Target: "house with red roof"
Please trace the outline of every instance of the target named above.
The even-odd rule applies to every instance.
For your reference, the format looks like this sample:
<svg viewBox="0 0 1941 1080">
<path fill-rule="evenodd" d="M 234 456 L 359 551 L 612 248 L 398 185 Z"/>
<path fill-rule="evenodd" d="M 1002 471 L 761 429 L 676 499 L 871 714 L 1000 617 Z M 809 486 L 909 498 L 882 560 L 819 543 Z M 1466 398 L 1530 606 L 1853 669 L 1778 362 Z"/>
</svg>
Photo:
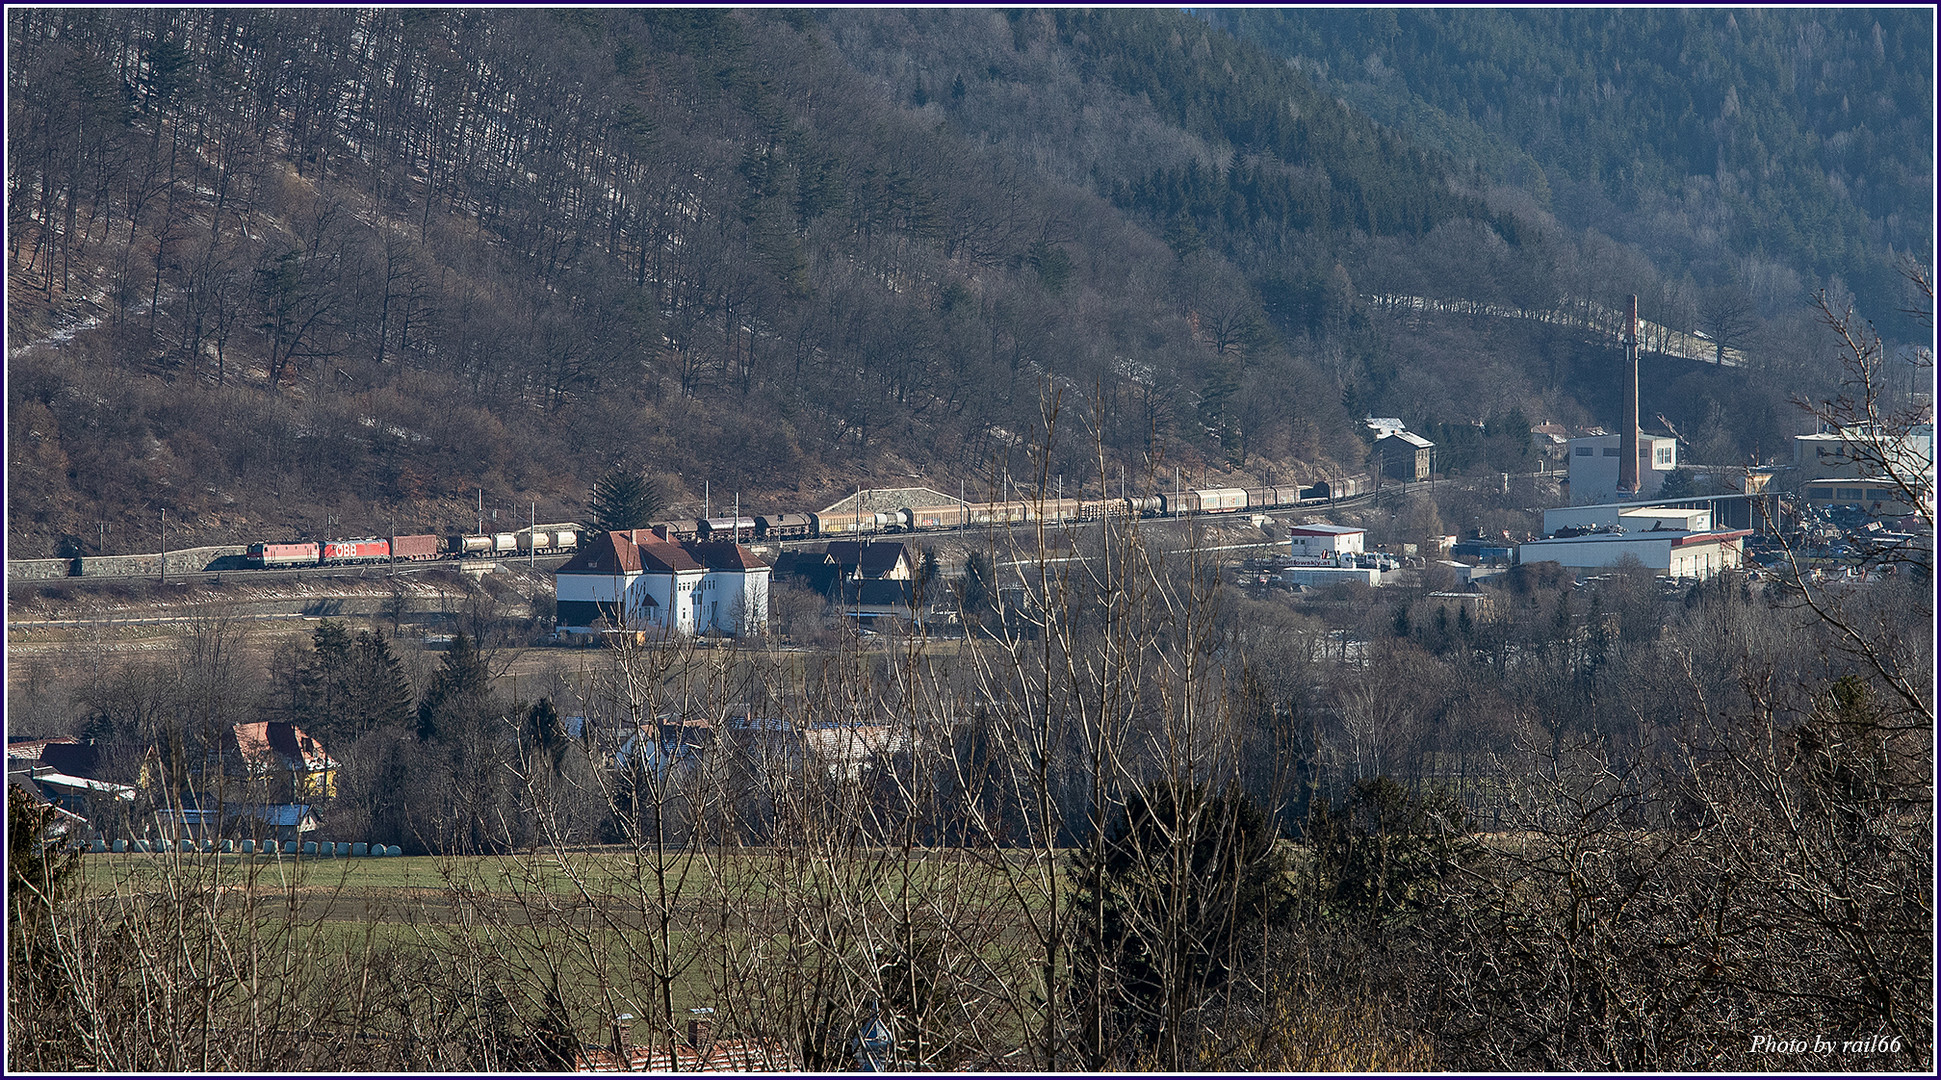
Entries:
<svg viewBox="0 0 1941 1080">
<path fill-rule="evenodd" d="M 770 564 L 733 541 L 673 541 L 659 531 L 645 529 L 597 534 L 555 573 L 558 629 L 564 633 L 593 633 L 605 630 L 626 630 L 691 635 L 711 633 L 734 637 L 764 632 L 768 620 Z"/>
<path fill-rule="evenodd" d="M 234 755 L 231 759 L 240 773 L 250 780 L 288 780 L 290 791 L 299 798 L 332 798 L 336 792 L 336 772 L 340 764 L 330 757 L 319 742 L 294 723 L 279 721 L 237 723 L 232 727 Z"/>
</svg>

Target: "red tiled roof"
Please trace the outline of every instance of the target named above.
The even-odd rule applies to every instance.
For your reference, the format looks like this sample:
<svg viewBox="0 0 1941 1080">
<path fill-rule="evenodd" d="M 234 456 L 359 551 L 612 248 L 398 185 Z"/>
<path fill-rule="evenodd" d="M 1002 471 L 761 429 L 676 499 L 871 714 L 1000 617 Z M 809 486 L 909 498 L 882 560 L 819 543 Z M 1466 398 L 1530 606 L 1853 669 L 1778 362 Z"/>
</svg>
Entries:
<svg viewBox="0 0 1941 1080">
<path fill-rule="evenodd" d="M 73 744 L 79 742 L 74 736 L 61 736 L 51 738 L 11 742 L 7 743 L 7 753 L 10 758 L 26 760 L 37 760 L 41 758 L 43 749 L 50 745 L 61 744 Z"/>
<path fill-rule="evenodd" d="M 639 556 L 643 568 L 663 572 L 674 572 L 704 570 L 703 564 L 696 560 L 683 545 L 651 537 L 641 541 L 638 546 Z"/>
<path fill-rule="evenodd" d="M 691 542 L 681 545 L 710 570 L 765 569 L 771 565 L 747 549 L 731 541 L 709 541 L 705 542 Z"/>
<path fill-rule="evenodd" d="M 656 536 L 647 529 L 597 534 L 572 558 L 558 569 L 555 573 L 595 575 L 685 572 L 708 569 L 721 570 L 762 568 L 770 565 L 746 549 L 730 541 L 668 541 Z"/>
<path fill-rule="evenodd" d="M 239 752 L 245 760 L 260 767 L 281 764 L 286 768 L 316 770 L 334 767 L 337 763 L 330 759 L 320 744 L 301 729 L 289 722 L 271 721 L 236 724 L 234 730 Z"/>
<path fill-rule="evenodd" d="M 566 563 L 559 568 L 557 574 L 636 574 L 642 571 L 640 551 L 627 532 L 597 533 Z"/>
</svg>

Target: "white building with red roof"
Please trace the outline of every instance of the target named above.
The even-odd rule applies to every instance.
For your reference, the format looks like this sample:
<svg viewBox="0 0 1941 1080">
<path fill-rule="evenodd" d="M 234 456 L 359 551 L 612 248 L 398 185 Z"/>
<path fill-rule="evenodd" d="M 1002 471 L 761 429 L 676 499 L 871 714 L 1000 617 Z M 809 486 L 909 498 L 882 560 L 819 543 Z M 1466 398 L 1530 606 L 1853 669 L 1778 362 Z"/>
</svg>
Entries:
<svg viewBox="0 0 1941 1080">
<path fill-rule="evenodd" d="M 732 542 L 671 541 L 654 531 L 644 529 L 595 534 L 572 559 L 555 571 L 558 628 L 564 633 L 593 633 L 607 628 L 689 635 L 712 633 L 738 637 L 767 629 L 771 567 L 756 554 Z"/>
</svg>

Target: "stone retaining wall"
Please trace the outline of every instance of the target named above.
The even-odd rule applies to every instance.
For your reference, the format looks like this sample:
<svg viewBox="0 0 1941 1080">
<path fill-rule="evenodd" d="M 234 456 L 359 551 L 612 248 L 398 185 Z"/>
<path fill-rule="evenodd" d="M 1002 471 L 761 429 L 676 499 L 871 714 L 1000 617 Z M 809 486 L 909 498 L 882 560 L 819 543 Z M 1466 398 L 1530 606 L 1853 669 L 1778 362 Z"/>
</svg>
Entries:
<svg viewBox="0 0 1941 1080">
<path fill-rule="evenodd" d="M 13 580 L 44 580 L 74 576 L 93 577 L 162 577 L 161 563 L 159 554 L 84 557 L 76 560 L 58 559 L 7 560 L 7 576 Z M 167 551 L 167 573 L 181 573 L 241 569 L 246 548 L 242 545 L 218 545 Z"/>
</svg>

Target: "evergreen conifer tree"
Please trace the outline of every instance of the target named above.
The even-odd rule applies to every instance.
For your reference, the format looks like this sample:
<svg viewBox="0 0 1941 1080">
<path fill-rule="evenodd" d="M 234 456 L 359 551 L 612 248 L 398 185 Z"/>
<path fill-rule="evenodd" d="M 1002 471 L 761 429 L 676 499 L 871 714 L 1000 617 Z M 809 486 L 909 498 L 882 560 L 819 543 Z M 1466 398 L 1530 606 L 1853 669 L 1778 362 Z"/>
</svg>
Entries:
<svg viewBox="0 0 1941 1080">
<path fill-rule="evenodd" d="M 620 467 L 607 470 L 596 482 L 589 496 L 588 507 L 595 531 L 620 531 L 646 527 L 666 507 L 666 499 L 658 484 L 642 474 Z"/>
</svg>

